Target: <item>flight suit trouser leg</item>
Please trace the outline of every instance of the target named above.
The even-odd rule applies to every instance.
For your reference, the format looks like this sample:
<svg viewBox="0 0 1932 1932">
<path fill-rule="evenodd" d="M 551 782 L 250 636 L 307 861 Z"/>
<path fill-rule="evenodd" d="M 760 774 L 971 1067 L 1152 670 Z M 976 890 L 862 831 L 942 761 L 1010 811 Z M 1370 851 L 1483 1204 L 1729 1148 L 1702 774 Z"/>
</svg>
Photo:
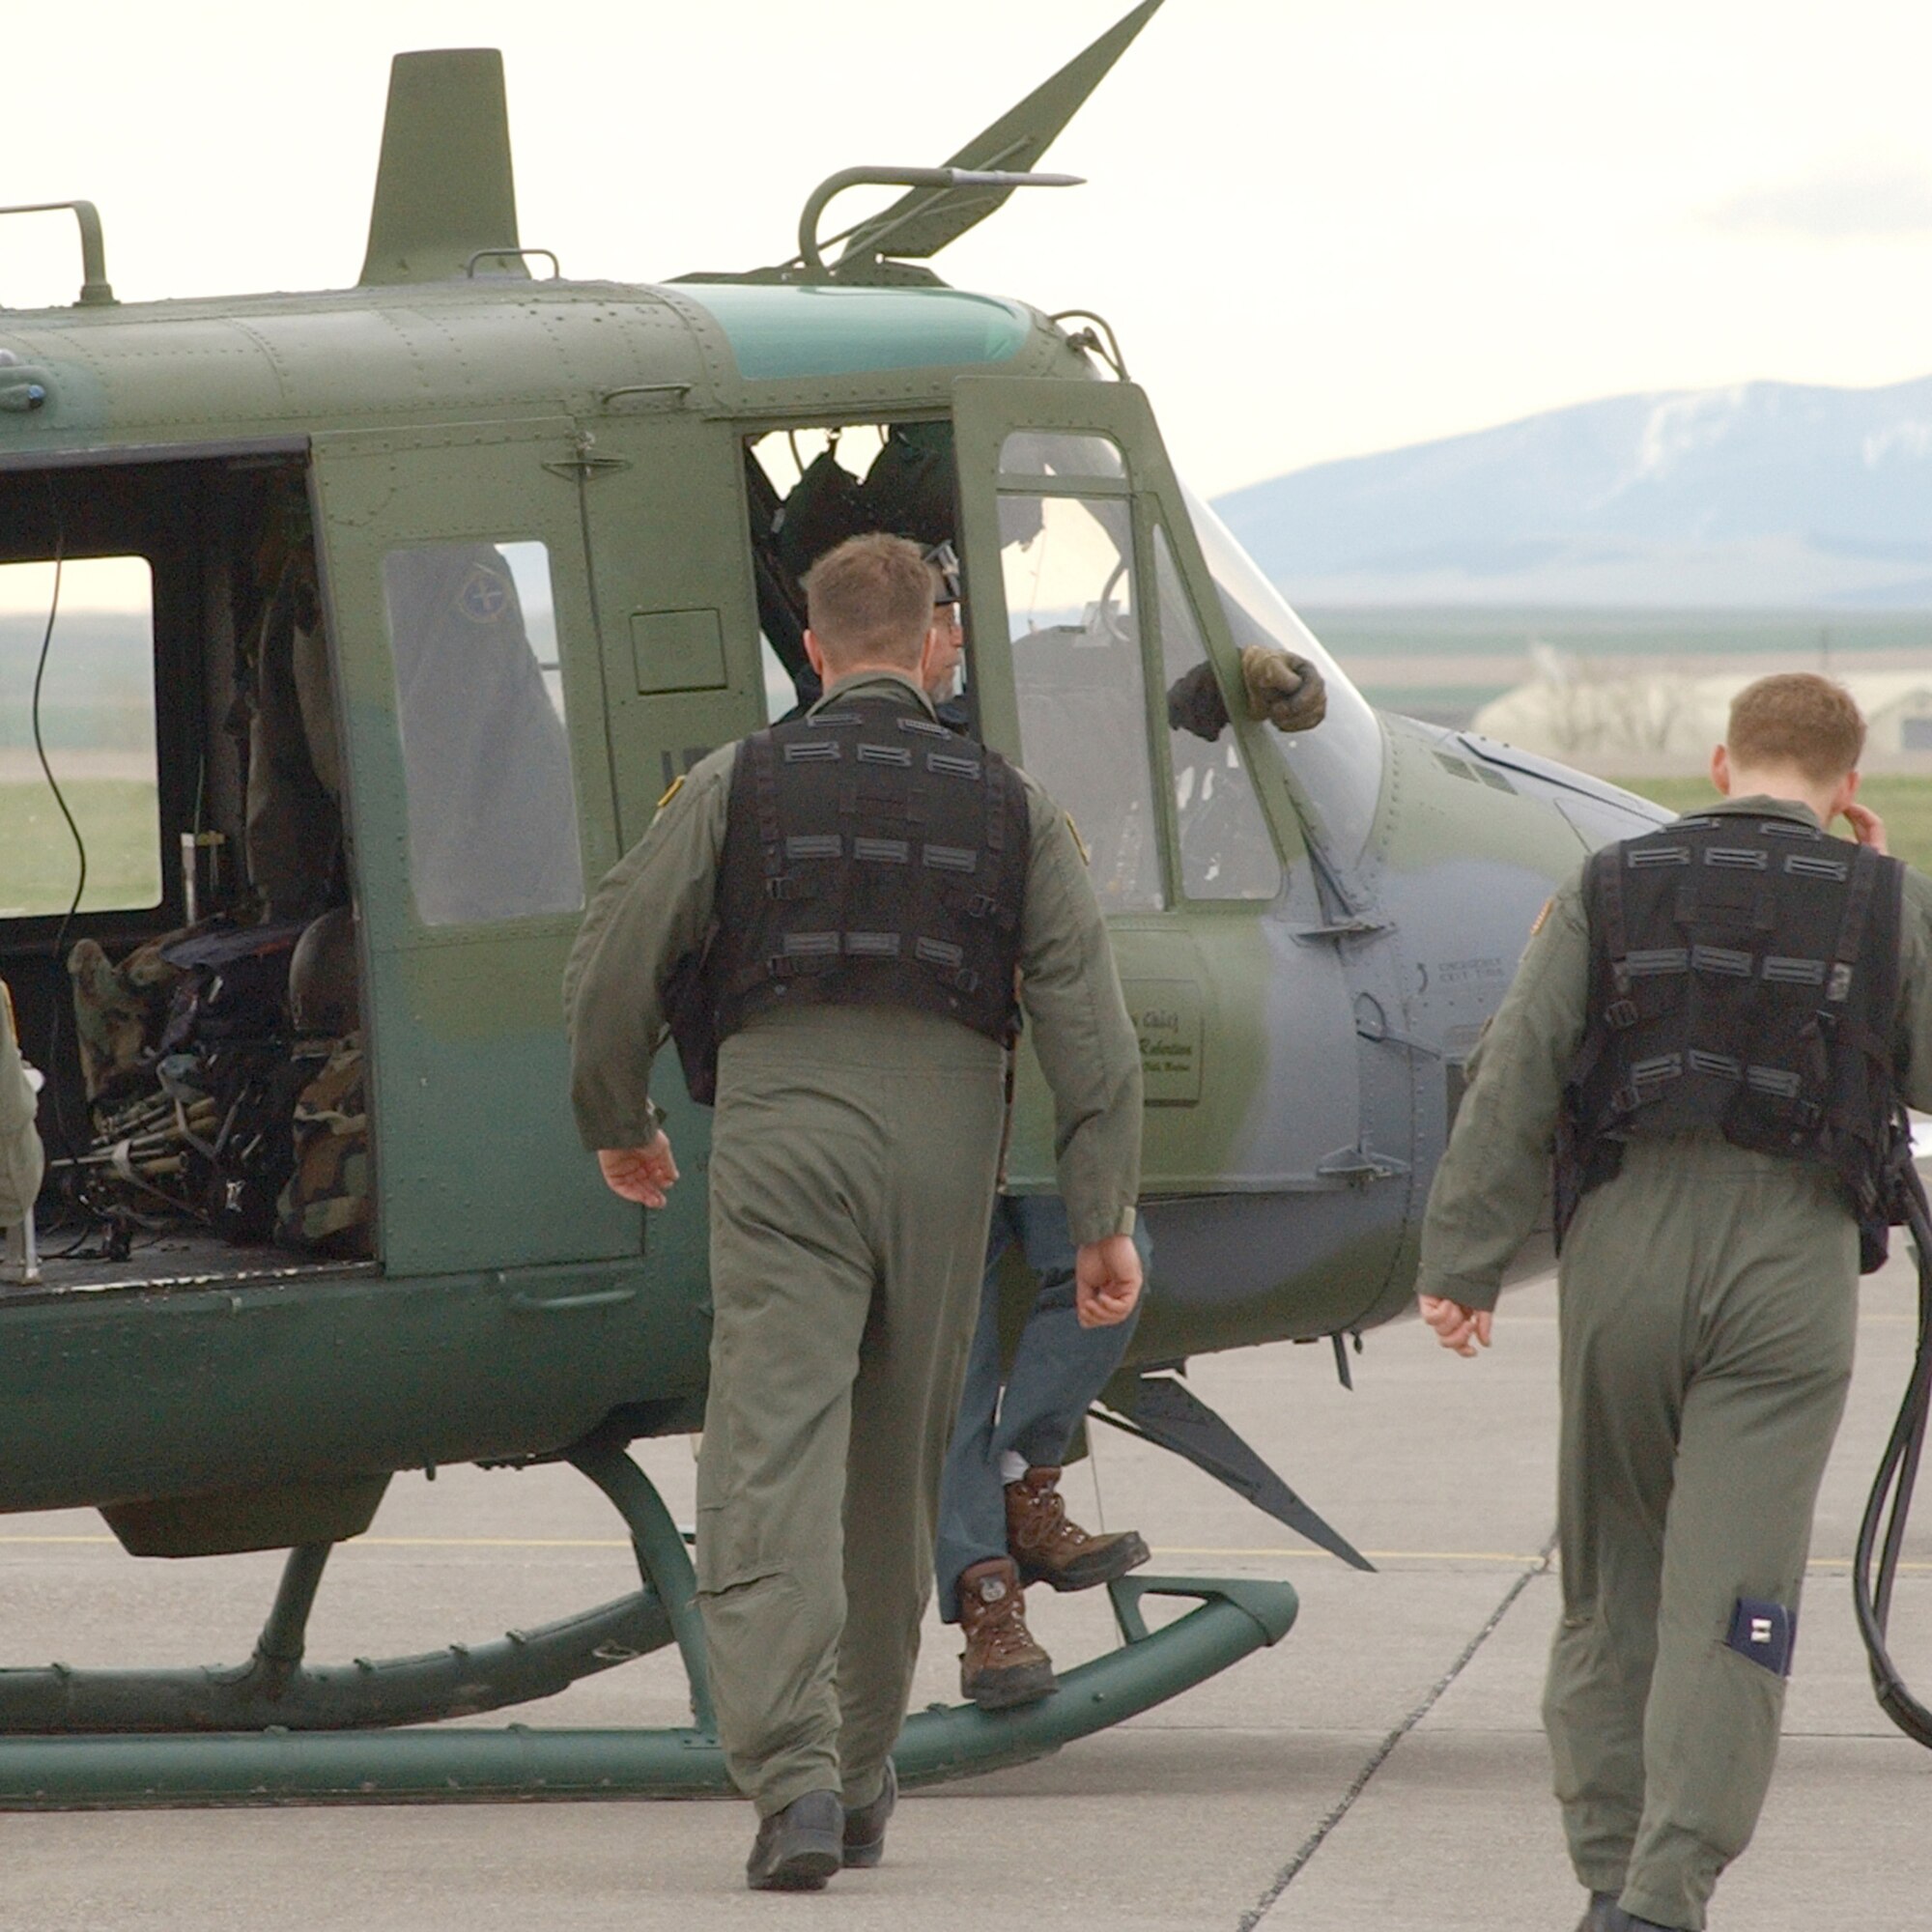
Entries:
<svg viewBox="0 0 1932 1932">
<path fill-rule="evenodd" d="M 1088 1408 L 1122 1362 L 1146 1298 L 1122 1323 L 1089 1330 L 1078 1325 L 1074 1293 L 1075 1251 L 1064 1203 L 1058 1195 L 1002 1196 L 995 1204 L 983 1280 L 958 1420 L 941 1486 L 937 1572 L 943 1620 L 958 1621 L 957 1578 L 968 1567 L 1008 1553 L 1004 1460 L 1009 1451 L 1035 1467 L 1060 1465 Z M 1016 1241 L 1039 1286 L 1001 1391 L 999 1264 Z M 1133 1237 L 1146 1274 L 1152 1255 L 1144 1221 L 1137 1220 Z"/>
<path fill-rule="evenodd" d="M 1626 1910 L 1665 1926 L 1699 1929 L 1718 1875 L 1750 1839 L 1775 1762 L 1785 1678 L 1729 1642 L 1740 1601 L 1778 1605 L 1796 1620 L 1817 1489 L 1844 1404 L 1856 1323 L 1856 1229 L 1826 1177 L 1709 1142 L 1677 1140 L 1631 1149 L 1624 1175 L 1588 1198 L 1567 1240 L 1560 1295 L 1564 1420 L 1559 1472 L 1564 1613 L 1553 1647 L 1544 1708 L 1574 1865 L 1586 1888 L 1619 1894 Z"/>
<path fill-rule="evenodd" d="M 848 1804 L 874 1797 L 904 1711 L 930 1577 L 939 1465 L 953 1415 L 991 1202 L 1004 1094 L 999 1048 L 951 1022 L 887 1009 L 817 1009 L 756 1024 L 724 1043 L 710 1173 L 713 1335 L 704 1441 L 698 1470 L 697 1577 L 721 1735 L 733 1778 L 766 1816 L 812 1790 L 842 1790 Z"/>
</svg>

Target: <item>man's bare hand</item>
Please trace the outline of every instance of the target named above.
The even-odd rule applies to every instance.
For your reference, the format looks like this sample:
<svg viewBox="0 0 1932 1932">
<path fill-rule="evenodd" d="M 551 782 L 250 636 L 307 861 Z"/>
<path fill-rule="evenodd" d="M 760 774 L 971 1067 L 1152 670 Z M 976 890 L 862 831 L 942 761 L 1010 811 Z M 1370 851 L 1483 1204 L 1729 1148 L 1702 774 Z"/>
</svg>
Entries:
<svg viewBox="0 0 1932 1932">
<path fill-rule="evenodd" d="M 1288 734 L 1308 729 L 1320 724 L 1325 715 L 1326 699 L 1325 684 L 1318 668 L 1295 653 L 1251 644 L 1241 651 L 1241 669 L 1251 716 Z"/>
<path fill-rule="evenodd" d="M 1854 803 L 1845 808 L 1844 815 L 1849 823 L 1856 842 L 1872 848 L 1881 855 L 1887 855 L 1889 850 L 1884 820 L 1868 807 Z"/>
<path fill-rule="evenodd" d="M 1078 1247 L 1075 1267 L 1076 1318 L 1082 1327 L 1113 1326 L 1130 1317 L 1140 1295 L 1143 1279 L 1140 1256 L 1129 1236 L 1112 1236 Z"/>
<path fill-rule="evenodd" d="M 1422 1320 L 1435 1331 L 1440 1345 L 1464 1357 L 1474 1357 L 1478 1347 L 1489 1348 L 1492 1343 L 1493 1316 L 1491 1310 L 1473 1310 L 1453 1300 L 1424 1294 L 1417 1297 Z"/>
<path fill-rule="evenodd" d="M 668 1136 L 661 1128 L 645 1146 L 634 1149 L 598 1151 L 597 1158 L 606 1183 L 620 1197 L 651 1208 L 663 1208 L 667 1204 L 667 1192 L 679 1177 Z"/>
</svg>

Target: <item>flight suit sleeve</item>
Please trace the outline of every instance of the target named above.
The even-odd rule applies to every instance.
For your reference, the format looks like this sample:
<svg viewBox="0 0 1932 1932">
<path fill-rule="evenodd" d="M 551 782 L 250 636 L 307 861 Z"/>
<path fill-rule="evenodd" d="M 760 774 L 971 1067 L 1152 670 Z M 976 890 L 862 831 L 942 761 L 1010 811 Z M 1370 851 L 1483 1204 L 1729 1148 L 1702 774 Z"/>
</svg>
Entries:
<svg viewBox="0 0 1932 1932">
<path fill-rule="evenodd" d="M 566 966 L 562 991 L 572 1054 L 572 1101 L 584 1147 L 594 1151 L 635 1148 L 650 1142 L 661 1118 L 649 1100 L 651 1064 L 668 1032 L 663 998 L 666 979 L 681 959 L 703 944 L 710 929 L 726 824 L 735 745 L 706 757 L 668 795 L 647 834 L 597 888 Z"/>
<path fill-rule="evenodd" d="M 1909 868 L 1904 877 L 1901 932 L 1900 1021 L 1905 1037 L 1901 1043 L 1904 1071 L 1902 1097 L 1911 1108 L 1932 1112 L 1932 878 Z"/>
<path fill-rule="evenodd" d="M 1021 932 L 1021 996 L 1037 1059 L 1055 1098 L 1055 1152 L 1060 1188 L 1076 1245 L 1133 1231 L 1139 1184 L 1142 1122 L 1142 1074 L 1137 1037 L 1127 1013 L 1106 930 L 1076 837 L 1065 815 L 1037 786 L 1027 781 L 1032 839 Z"/>
<path fill-rule="evenodd" d="M 1444 1297 L 1473 1309 L 1493 1309 L 1507 1265 L 1549 1207 L 1551 1165 L 1564 1086 L 1583 1037 L 1588 992 L 1589 942 L 1579 880 L 1559 892 L 1541 916 L 1511 988 L 1469 1060 L 1464 1095 L 1432 1188 L 1422 1231 L 1418 1293 Z"/>
<path fill-rule="evenodd" d="M 0 1228 L 12 1228 L 23 1220 L 38 1196 L 44 1170 L 44 1153 L 36 1125 L 37 1096 L 23 1066 L 10 994 L 0 980 Z"/>
</svg>

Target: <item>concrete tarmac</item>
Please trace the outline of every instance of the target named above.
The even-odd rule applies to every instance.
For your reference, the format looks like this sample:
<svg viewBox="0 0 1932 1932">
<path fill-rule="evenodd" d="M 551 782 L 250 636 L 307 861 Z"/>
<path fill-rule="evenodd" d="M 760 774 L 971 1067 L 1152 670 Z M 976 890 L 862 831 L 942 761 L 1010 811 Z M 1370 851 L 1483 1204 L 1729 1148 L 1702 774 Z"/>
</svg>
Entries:
<svg viewBox="0 0 1932 1932">
<path fill-rule="evenodd" d="M 1537 1713 L 1542 1667 L 1559 1594 L 1550 1567 L 1556 1355 L 1553 1290 L 1546 1281 L 1506 1299 L 1494 1350 L 1475 1363 L 1451 1359 L 1412 1321 L 1371 1336 L 1345 1394 L 1326 1347 L 1251 1350 L 1196 1363 L 1193 1384 L 1379 1566 L 1362 1576 L 1317 1552 L 1177 1460 L 1105 1430 L 1067 1491 L 1082 1520 L 1144 1530 L 1162 1573 L 1291 1577 L 1303 1611 L 1290 1637 L 1163 1708 L 1029 1767 L 906 1797 L 878 1872 L 843 1874 L 819 1895 L 751 1896 L 741 1887 L 753 1815 L 738 1803 L 619 1803 L 92 1813 L 0 1816 L 0 1923 L 13 1932 L 590 1932 L 781 1925 L 909 1931 L 987 1923 L 1154 1932 L 1200 1928 L 1338 1932 L 1570 1932 L 1583 1902 L 1567 1870 Z M 1859 1511 L 1900 1392 L 1914 1333 L 1911 1267 L 1897 1261 L 1863 1287 L 1859 1375 L 1822 1503 L 1778 1774 L 1757 1841 L 1719 1889 L 1714 1932 L 1903 1932 L 1932 1924 L 1932 1756 L 1898 1736 L 1872 1702 L 1846 1580 Z M 460 1471 L 398 1477 L 371 1533 L 335 1556 L 311 1627 L 311 1658 L 393 1655 L 486 1636 L 622 1594 L 633 1577 L 617 1519 L 574 1471 Z M 197 1663 L 245 1659 L 279 1570 L 274 1556 L 138 1563 L 122 1555 L 96 1517 L 81 1514 L 0 1520 L 0 1657 L 10 1663 Z M 670 1724 L 686 1718 L 675 1653 L 662 1653 L 511 1715 L 537 1724 Z M 1918 1693 L 1932 1702 L 1932 1482 L 1894 1610 L 1895 1652 Z M 1035 1630 L 1065 1663 L 1111 1641 L 1103 1604 L 1034 1592 Z M 692 1450 L 683 1439 L 642 1445 L 639 1456 L 682 1520 L 690 1515 Z M 918 1701 L 956 1697 L 956 1644 L 930 1625 Z"/>
</svg>

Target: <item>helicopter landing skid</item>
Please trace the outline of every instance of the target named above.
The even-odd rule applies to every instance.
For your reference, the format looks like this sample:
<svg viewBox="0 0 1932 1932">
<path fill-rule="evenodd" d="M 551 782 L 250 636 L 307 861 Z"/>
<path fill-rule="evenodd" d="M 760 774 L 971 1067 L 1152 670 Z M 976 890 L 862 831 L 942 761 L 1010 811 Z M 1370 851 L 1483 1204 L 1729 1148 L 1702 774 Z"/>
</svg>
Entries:
<svg viewBox="0 0 1932 1932">
<path fill-rule="evenodd" d="M 621 1448 L 594 1447 L 570 1457 L 625 1516 L 644 1582 L 640 1592 L 543 1628 L 415 1658 L 318 1668 L 302 1664 L 302 1637 L 329 1545 L 292 1550 L 270 1616 L 248 1665 L 186 1670 L 0 1669 L 0 1810 L 299 1803 L 725 1796 L 733 1789 L 715 1733 L 693 1570 L 683 1539 L 651 1482 Z M 1288 1582 L 1133 1577 L 1109 1586 L 1122 1647 L 1062 1674 L 1059 1694 L 1010 1712 L 937 1706 L 909 1719 L 894 1753 L 905 1786 L 967 1776 L 1038 1758 L 1169 1699 L 1288 1634 L 1299 1605 Z M 554 1694 L 575 1680 L 676 1642 L 692 1688 L 693 1726 L 670 1729 L 423 1728 L 430 1722 Z M 1161 1596 L 1197 1599 L 1197 1606 L 1157 1631 L 1146 1624 L 1143 1601 Z"/>
</svg>

